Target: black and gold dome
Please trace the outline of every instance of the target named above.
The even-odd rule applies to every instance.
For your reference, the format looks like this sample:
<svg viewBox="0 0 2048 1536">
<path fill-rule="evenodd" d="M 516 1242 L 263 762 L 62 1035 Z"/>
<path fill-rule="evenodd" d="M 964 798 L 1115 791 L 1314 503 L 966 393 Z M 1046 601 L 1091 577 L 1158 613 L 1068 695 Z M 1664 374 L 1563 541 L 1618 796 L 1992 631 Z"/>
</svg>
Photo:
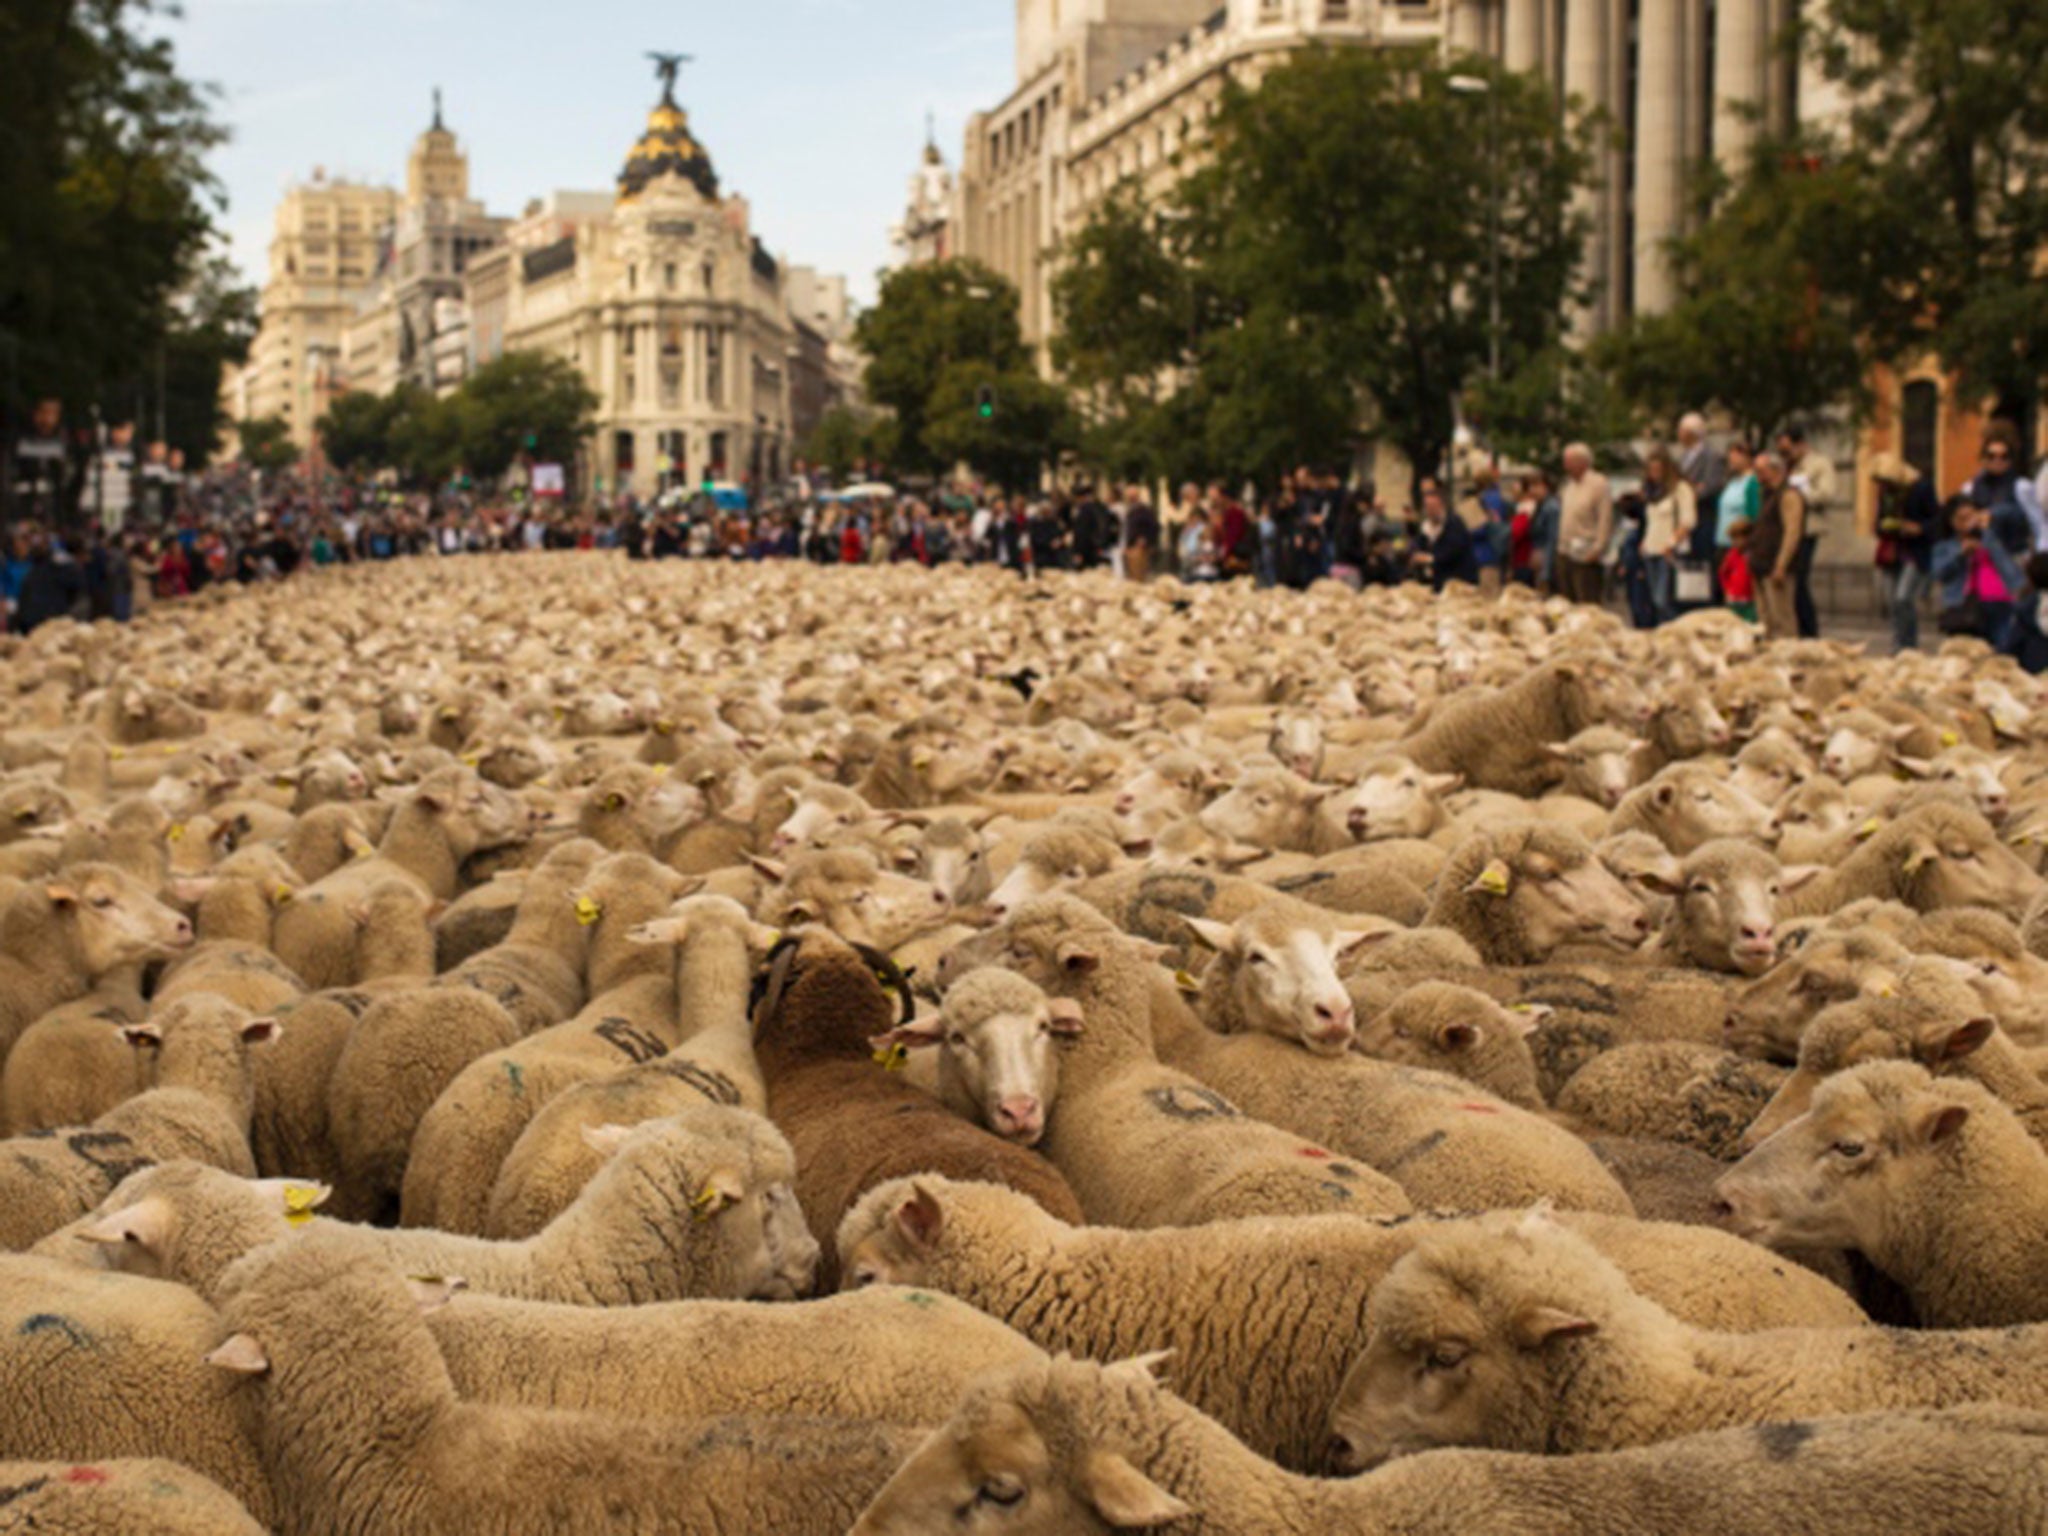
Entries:
<svg viewBox="0 0 2048 1536">
<path fill-rule="evenodd" d="M 676 173 L 691 181 L 708 200 L 718 199 L 718 181 L 707 152 L 690 134 L 687 115 L 667 93 L 650 113 L 644 133 L 632 149 L 618 178 L 618 195 L 623 202 L 637 196 L 653 179 L 665 174 Z"/>
</svg>

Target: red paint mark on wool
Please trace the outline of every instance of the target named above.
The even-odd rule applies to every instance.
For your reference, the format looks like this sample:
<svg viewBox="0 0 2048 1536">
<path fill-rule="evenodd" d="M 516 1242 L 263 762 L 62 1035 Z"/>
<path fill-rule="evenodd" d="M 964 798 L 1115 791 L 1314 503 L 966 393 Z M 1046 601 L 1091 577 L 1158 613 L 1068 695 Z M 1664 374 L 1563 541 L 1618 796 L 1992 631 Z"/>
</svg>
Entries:
<svg viewBox="0 0 2048 1536">
<path fill-rule="evenodd" d="M 68 1470 L 64 1475 L 67 1482 L 82 1485 L 97 1485 L 111 1482 L 111 1474 L 102 1469 L 88 1466 L 77 1466 Z"/>
<path fill-rule="evenodd" d="M 1471 1112 L 1485 1114 L 1496 1114 L 1500 1112 L 1497 1106 L 1474 1102 L 1467 1102 L 1456 1106 L 1460 1109 Z"/>
<path fill-rule="evenodd" d="M 1300 1149 L 1300 1155 L 1306 1158 L 1317 1160 L 1327 1160 L 1333 1155 L 1325 1150 L 1313 1147 L 1305 1147 Z"/>
</svg>

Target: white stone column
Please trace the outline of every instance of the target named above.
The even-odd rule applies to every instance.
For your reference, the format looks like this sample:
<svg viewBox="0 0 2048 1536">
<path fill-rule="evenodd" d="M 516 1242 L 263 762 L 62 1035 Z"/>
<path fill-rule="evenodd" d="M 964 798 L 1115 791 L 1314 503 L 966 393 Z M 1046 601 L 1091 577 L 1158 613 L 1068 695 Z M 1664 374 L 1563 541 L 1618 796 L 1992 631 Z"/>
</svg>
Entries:
<svg viewBox="0 0 2048 1536">
<path fill-rule="evenodd" d="M 1501 0 L 1504 7 L 1504 60 L 1506 68 L 1516 71 L 1538 70 L 1542 62 L 1542 7 L 1546 0 Z"/>
<path fill-rule="evenodd" d="M 1765 103 L 1770 35 L 1770 0 L 1719 0 L 1716 22 L 1716 73 L 1712 83 L 1714 120 L 1713 139 L 1716 159 L 1730 168 L 1738 164 L 1757 135 L 1752 114 Z"/>
<path fill-rule="evenodd" d="M 1639 313 L 1656 313 L 1670 307 L 1673 289 L 1664 243 L 1680 232 L 1684 219 L 1685 141 L 1688 48 L 1683 26 L 1684 0 L 1642 0 L 1638 46 L 1633 244 L 1634 308 Z"/>
<path fill-rule="evenodd" d="M 1609 66 L 1608 0 L 1568 0 L 1562 54 L 1566 97 L 1576 98 L 1587 111 L 1608 108 L 1612 117 L 1611 73 Z M 1578 193 L 1577 210 L 1591 215 L 1594 222 L 1586 243 L 1585 275 L 1596 293 L 1585 319 L 1595 331 L 1611 309 L 1612 266 L 1608 258 L 1612 235 L 1615 169 L 1613 156 L 1601 151 L 1596 157 L 1596 169 L 1606 185 Z"/>
</svg>

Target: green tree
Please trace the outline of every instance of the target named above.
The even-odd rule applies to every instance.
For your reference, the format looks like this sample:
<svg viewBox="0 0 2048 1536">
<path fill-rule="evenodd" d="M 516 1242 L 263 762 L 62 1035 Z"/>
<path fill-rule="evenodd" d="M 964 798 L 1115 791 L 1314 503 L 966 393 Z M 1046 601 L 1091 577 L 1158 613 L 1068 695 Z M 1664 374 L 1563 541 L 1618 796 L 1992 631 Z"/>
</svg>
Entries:
<svg viewBox="0 0 2048 1536">
<path fill-rule="evenodd" d="M 289 425 L 279 415 L 247 420 L 239 424 L 240 453 L 243 460 L 256 469 L 267 473 L 285 470 L 296 464 L 300 456 L 298 449 L 291 440 Z"/>
<path fill-rule="evenodd" d="M 889 463 L 892 457 L 894 423 L 868 412 L 839 405 L 825 412 L 798 452 L 810 464 L 825 468 L 835 476 L 846 476 L 861 462 L 873 466 Z"/>
<path fill-rule="evenodd" d="M 133 376 L 176 328 L 175 299 L 199 274 L 218 196 L 202 157 L 224 138 L 200 90 L 179 76 L 172 45 L 159 28 L 168 10 L 149 0 L 14 0 L 0 9 L 0 56 L 6 59 L 6 88 L 0 91 L 0 409 L 11 415 L 36 395 L 60 395 L 76 420 L 94 403 L 116 420 L 133 408 Z"/>
<path fill-rule="evenodd" d="M 344 473 L 375 470 L 395 465 L 394 436 L 405 402 L 400 392 L 382 396 L 360 390 L 338 395 L 315 425 L 330 464 Z"/>
<path fill-rule="evenodd" d="M 225 422 L 220 395 L 223 369 L 246 361 L 257 327 L 257 297 L 253 288 L 241 282 L 231 263 L 218 255 L 203 260 L 174 302 L 170 327 L 161 344 L 166 442 L 184 453 L 188 467 L 204 467 L 218 451 Z M 138 383 L 137 396 L 154 397 L 160 380 L 146 377 Z M 154 422 L 144 422 L 145 435 L 154 435 Z"/>
<path fill-rule="evenodd" d="M 1801 227 L 1825 284 L 1849 297 L 1859 331 L 1877 356 L 1901 360 L 1932 351 L 1960 373 L 1966 385 L 1996 395 L 2001 413 L 2028 421 L 2048 364 L 2048 288 L 2040 267 L 2048 242 L 2048 92 L 2042 88 L 2039 60 L 2048 56 L 2048 9 L 2037 0 L 1821 0 L 1805 7 L 1806 31 L 1799 43 L 1825 76 L 1849 92 L 1856 103 L 1829 148 L 1830 164 L 1855 194 Z"/>
<path fill-rule="evenodd" d="M 1860 400 L 1866 360 L 1855 302 L 1829 275 L 1828 234 L 1854 222 L 1864 191 L 1861 171 L 1823 156 L 1809 138 L 1759 141 L 1734 179 L 1709 168 L 1698 183 L 1702 222 L 1667 247 L 1679 298 L 1670 308 L 1602 338 L 1596 351 L 1626 397 L 1647 415 L 1667 423 L 1693 407 L 1716 405 L 1755 441 L 1796 416 Z"/>
<path fill-rule="evenodd" d="M 388 397 L 390 416 L 388 460 L 414 487 L 431 487 L 445 483 L 465 464 L 466 419 L 458 394 L 443 398 L 416 384 L 403 384 Z"/>
<path fill-rule="evenodd" d="M 1069 441 L 1065 413 L 1048 406 L 1058 391 L 1039 380 L 1021 336 L 1017 290 L 987 266 L 963 259 L 899 269 L 885 278 L 878 303 L 861 315 L 856 335 L 869 360 L 866 378 L 868 394 L 895 416 L 897 467 L 910 471 L 939 472 L 961 457 L 1013 485 L 1033 480 L 1032 469 L 1054 456 Z M 975 411 L 977 392 L 986 386 L 994 389 L 999 405 L 992 418 L 983 421 Z"/>
<path fill-rule="evenodd" d="M 1526 358 L 1517 370 L 1498 381 L 1485 380 L 1474 388 L 1468 408 L 1488 448 L 1507 462 L 1554 463 L 1563 444 L 1583 440 L 1600 455 L 1603 445 L 1620 444 L 1631 435 L 1636 418 L 1607 371 L 1571 347 L 1560 344 Z"/>
<path fill-rule="evenodd" d="M 490 480 L 501 476 L 523 455 L 533 462 L 574 463 L 581 445 L 593 429 L 599 400 L 574 364 L 557 356 L 533 352 L 511 352 L 478 368 L 452 397 L 463 459 L 473 473 Z"/>
</svg>

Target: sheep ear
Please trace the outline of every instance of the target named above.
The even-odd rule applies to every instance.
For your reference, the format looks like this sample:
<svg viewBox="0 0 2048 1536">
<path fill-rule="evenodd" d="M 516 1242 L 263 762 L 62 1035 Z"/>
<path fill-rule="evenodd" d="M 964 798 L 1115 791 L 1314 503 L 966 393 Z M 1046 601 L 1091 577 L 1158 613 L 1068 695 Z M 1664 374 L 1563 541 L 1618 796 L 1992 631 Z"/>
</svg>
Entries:
<svg viewBox="0 0 2048 1536">
<path fill-rule="evenodd" d="M 121 1026 L 120 1033 L 126 1042 L 137 1049 L 162 1047 L 163 1039 L 160 1026 L 154 1022 L 146 1021 L 140 1023 Z"/>
<path fill-rule="evenodd" d="M 250 1335 L 238 1333 L 232 1336 L 204 1357 L 205 1362 L 231 1372 L 243 1375 L 262 1375 L 270 1370 L 270 1362 L 261 1345 Z"/>
<path fill-rule="evenodd" d="M 1506 897 L 1512 889 L 1512 870 L 1504 859 L 1491 860 L 1466 889 L 1468 894 L 1487 894 L 1499 897 Z"/>
<path fill-rule="evenodd" d="M 1103 1375 L 1108 1378 L 1129 1381 L 1143 1385 L 1153 1385 L 1161 1381 L 1165 1364 L 1172 1357 L 1173 1351 L 1169 1349 L 1150 1352 L 1110 1363 L 1104 1367 Z"/>
<path fill-rule="evenodd" d="M 916 1049 L 936 1046 L 943 1037 L 944 1027 L 941 1016 L 932 1014 L 914 1019 L 910 1022 L 869 1038 L 869 1043 L 877 1053 L 887 1053 L 900 1046 L 906 1049 Z"/>
<path fill-rule="evenodd" d="M 779 930 L 760 923 L 749 923 L 747 930 L 747 941 L 750 949 L 764 955 L 780 942 L 783 936 Z"/>
<path fill-rule="evenodd" d="M 45 895 L 52 905 L 60 909 L 68 909 L 76 906 L 79 899 L 77 893 L 72 887 L 59 883 L 51 883 L 45 887 Z"/>
<path fill-rule="evenodd" d="M 1781 870 L 1781 891 L 1785 894 L 1792 894 L 1802 889 L 1825 872 L 1825 867 L 1817 865 L 1796 865 Z"/>
<path fill-rule="evenodd" d="M 1100 957 L 1092 948 L 1073 940 L 1064 940 L 1057 946 L 1056 955 L 1062 970 L 1070 974 L 1084 974 L 1098 969 L 1101 963 Z"/>
<path fill-rule="evenodd" d="M 425 1314 L 440 1310 L 448 1305 L 458 1293 L 469 1289 L 469 1282 L 461 1276 L 407 1276 L 404 1282 L 420 1313 Z"/>
<path fill-rule="evenodd" d="M 581 1135 L 585 1144 L 602 1156 L 610 1158 L 633 1132 L 634 1126 L 613 1123 L 583 1128 Z"/>
<path fill-rule="evenodd" d="M 708 1221 L 725 1209 L 738 1203 L 745 1194 L 745 1180 L 739 1172 L 728 1167 L 720 1167 L 710 1174 L 690 1201 L 693 1213 L 699 1221 Z"/>
<path fill-rule="evenodd" d="M 1951 1061 L 1965 1057 L 1975 1052 L 1989 1040 L 1996 1030 L 1996 1021 L 1989 1017 L 1976 1017 L 1953 1028 L 1938 1043 L 1938 1055 L 1940 1060 Z"/>
<path fill-rule="evenodd" d="M 1527 1039 L 1555 1014 L 1555 1009 L 1548 1004 L 1536 1003 L 1524 1003 L 1511 1006 L 1503 1010 L 1510 1027 L 1518 1037 Z"/>
<path fill-rule="evenodd" d="M 1084 1020 L 1080 1005 L 1072 999 L 1058 998 L 1048 1000 L 1047 1010 L 1051 1032 L 1057 1036 L 1071 1038 L 1078 1037 L 1083 1032 Z"/>
<path fill-rule="evenodd" d="M 1682 881 L 1674 881 L 1654 871 L 1644 870 L 1635 874 L 1634 879 L 1645 888 L 1660 896 L 1675 898 L 1681 895 L 1685 888 Z"/>
<path fill-rule="evenodd" d="M 1914 778 L 1925 779 L 1929 777 L 1935 768 L 1931 761 L 1912 757 L 1902 754 L 1894 754 L 1893 761 L 1898 768 Z"/>
<path fill-rule="evenodd" d="M 1674 785 L 1668 783 L 1655 787 L 1651 798 L 1659 808 L 1668 808 L 1675 802 L 1677 790 Z"/>
<path fill-rule="evenodd" d="M 1939 852 L 1930 841 L 1921 837 L 1915 837 L 1907 843 L 1901 868 L 1907 876 L 1914 876 L 1925 866 L 1938 860 Z"/>
<path fill-rule="evenodd" d="M 748 864 L 766 879 L 779 884 L 786 878 L 786 866 L 775 861 L 756 855 L 749 855 Z"/>
<path fill-rule="evenodd" d="M 1236 947 L 1238 937 L 1235 929 L 1228 924 L 1194 916 L 1184 916 L 1183 923 L 1197 942 L 1205 948 L 1218 953 L 1228 953 Z"/>
<path fill-rule="evenodd" d="M 1466 1051 L 1483 1042 L 1484 1032 L 1480 1026 L 1464 1022 L 1448 1022 L 1439 1026 L 1435 1032 L 1435 1040 L 1440 1049 L 1451 1052 Z"/>
<path fill-rule="evenodd" d="M 1080 1471 L 1085 1494 L 1099 1516 L 1114 1528 L 1149 1529 L 1180 1519 L 1191 1513 L 1189 1506 L 1157 1486 L 1124 1457 L 1112 1451 L 1096 1450 L 1087 1454 Z"/>
<path fill-rule="evenodd" d="M 240 1028 L 240 1036 L 244 1043 L 251 1045 L 275 1042 L 283 1033 L 282 1025 L 273 1017 L 264 1016 L 249 1020 Z"/>
<path fill-rule="evenodd" d="M 1393 929 L 1380 930 L 1338 930 L 1332 937 L 1332 953 L 1334 957 L 1346 957 L 1359 950 L 1375 946 L 1390 937 Z"/>
<path fill-rule="evenodd" d="M 1952 1139 L 1961 1129 L 1971 1112 L 1966 1106 L 1955 1104 L 1942 1104 L 1926 1112 L 1919 1121 L 1918 1128 L 1922 1139 L 1929 1145 L 1939 1145 Z"/>
<path fill-rule="evenodd" d="M 437 792 L 423 790 L 415 794 L 414 802 L 423 810 L 433 815 L 441 815 L 449 807 L 446 798 Z"/>
<path fill-rule="evenodd" d="M 1598 1324 L 1588 1319 L 1552 1307 L 1536 1306 L 1525 1310 L 1515 1321 L 1514 1330 L 1518 1342 L 1524 1350 L 1538 1350 L 1559 1339 L 1586 1336 L 1598 1332 Z"/>
<path fill-rule="evenodd" d="M 935 1244 L 944 1227 L 943 1210 L 933 1195 L 921 1184 L 913 1183 L 911 1196 L 898 1206 L 894 1219 L 900 1233 L 917 1248 L 929 1248 Z"/>
<path fill-rule="evenodd" d="M 1541 749 L 1546 756 L 1558 761 L 1568 761 L 1571 756 L 1571 750 L 1568 744 L 1551 742 L 1542 743 Z"/>
<path fill-rule="evenodd" d="M 667 918 L 648 921 L 634 927 L 628 934 L 629 941 L 635 944 L 649 946 L 661 946 L 682 943 L 687 927 L 686 920 L 681 918 Z"/>
<path fill-rule="evenodd" d="M 1465 776 L 1461 773 L 1452 772 L 1425 776 L 1424 786 L 1437 796 L 1459 791 L 1465 784 Z"/>
<path fill-rule="evenodd" d="M 161 1253 L 175 1222 L 175 1214 L 169 1202 L 159 1197 L 150 1197 L 76 1231 L 74 1235 L 78 1240 L 106 1246 L 129 1247 L 152 1254 Z"/>
</svg>

